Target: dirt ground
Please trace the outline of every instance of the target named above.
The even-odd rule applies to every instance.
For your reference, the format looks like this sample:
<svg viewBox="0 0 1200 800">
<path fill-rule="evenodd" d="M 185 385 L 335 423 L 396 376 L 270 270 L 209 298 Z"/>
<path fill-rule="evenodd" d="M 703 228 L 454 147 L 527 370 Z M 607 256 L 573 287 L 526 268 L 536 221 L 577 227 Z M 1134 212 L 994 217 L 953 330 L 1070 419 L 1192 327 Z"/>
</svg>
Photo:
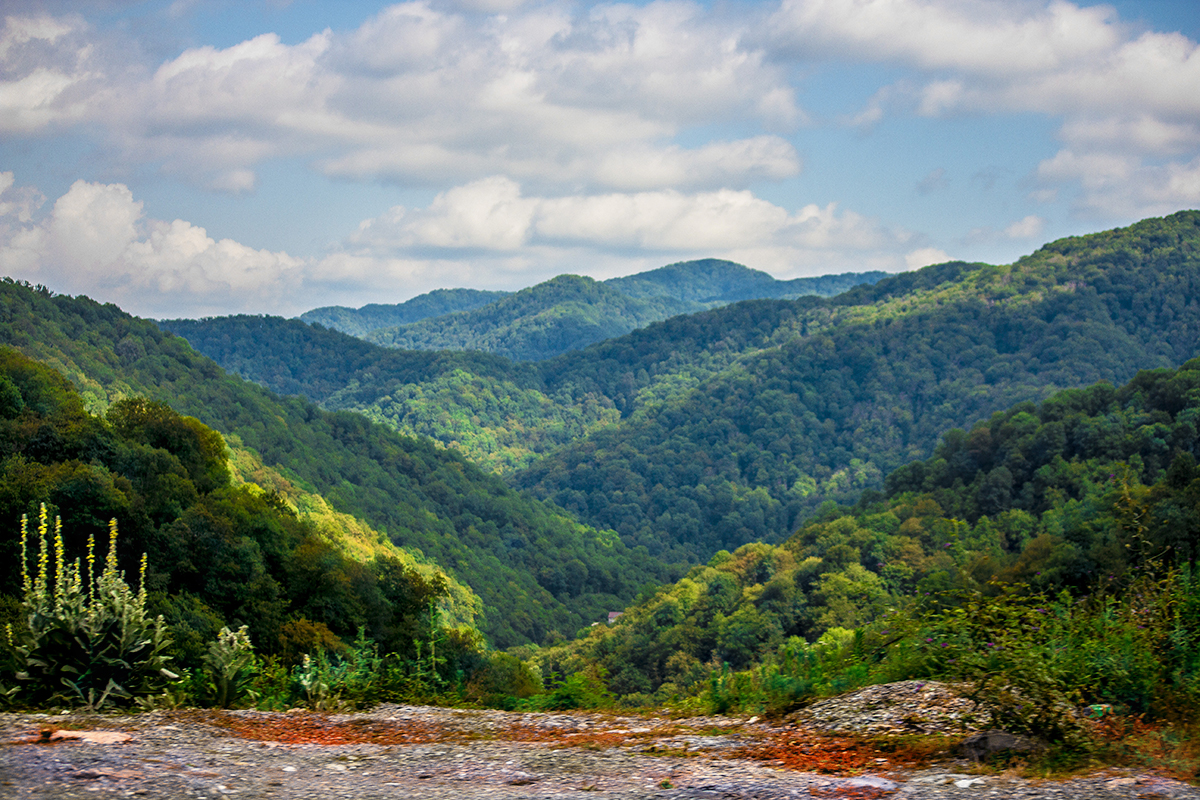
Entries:
<svg viewBox="0 0 1200 800">
<path fill-rule="evenodd" d="M 589 714 L 531 714 L 383 705 L 367 713 L 348 714 L 180 711 L 117 716 L 0 714 L 0 798 L 92 798 L 110 796 L 149 798 L 414 798 L 425 800 L 548 798 L 899 798 L 1003 798 L 1007 800 L 1086 798 L 1199 798 L 1198 788 L 1161 776 L 1110 770 L 1062 781 L 1040 781 L 982 772 L 969 762 L 951 759 L 935 763 L 906 762 L 853 740 L 817 735 L 800 727 L 773 725 L 753 719 L 710 717 L 681 720 Z"/>
</svg>

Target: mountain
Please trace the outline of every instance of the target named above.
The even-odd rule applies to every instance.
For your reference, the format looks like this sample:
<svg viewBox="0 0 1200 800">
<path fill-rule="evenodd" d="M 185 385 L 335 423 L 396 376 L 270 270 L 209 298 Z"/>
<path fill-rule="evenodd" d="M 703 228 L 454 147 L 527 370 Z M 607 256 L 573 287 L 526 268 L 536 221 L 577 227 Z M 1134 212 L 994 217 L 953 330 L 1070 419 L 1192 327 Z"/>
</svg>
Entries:
<svg viewBox="0 0 1200 800">
<path fill-rule="evenodd" d="M 536 361 L 625 333 L 655 321 L 697 309 L 696 305 L 666 297 L 634 298 L 586 277 L 563 275 L 472 310 L 423 320 L 410 325 L 373 331 L 363 338 L 387 347 L 427 350 L 478 350 L 500 354 L 515 360 Z"/>
<path fill-rule="evenodd" d="M 362 337 L 375 330 L 409 324 L 425 319 L 478 308 L 506 296 L 509 292 L 466 289 L 438 289 L 395 305 L 371 304 L 355 309 L 339 306 L 330 306 L 314 309 L 301 315 L 299 319 L 311 324 L 317 324 L 355 336 Z"/>
<path fill-rule="evenodd" d="M 527 465 L 540 456 L 620 417 L 610 401 L 595 394 L 564 391 L 548 394 L 537 366 L 478 351 L 410 351 L 380 347 L 342 333 L 284 318 L 243 315 L 199 320 L 167 320 L 158 325 L 186 339 L 196 348 L 238 375 L 285 395 L 303 395 L 331 411 L 354 411 L 409 436 L 427 436 L 465 453 L 478 465 L 503 474 Z"/>
<path fill-rule="evenodd" d="M 162 403 L 220 432 L 236 450 L 244 449 L 306 491 L 319 493 L 335 511 L 359 518 L 400 546 L 431 559 L 478 594 L 484 605 L 480 628 L 499 646 L 542 640 L 553 632 L 568 633 L 620 606 L 645 583 L 666 573 L 623 546 L 614 534 L 585 527 L 551 505 L 530 498 L 430 440 L 400 436 L 358 414 L 325 412 L 306 399 L 282 397 L 242 379 L 227 375 L 215 362 L 195 352 L 185 340 L 113 307 L 6 280 L 0 283 L 0 343 L 56 369 L 77 387 L 83 403 L 94 412 L 105 412 L 120 398 L 140 395 Z"/>
<path fill-rule="evenodd" d="M 756 543 L 718 554 L 676 583 L 645 594 L 613 625 L 593 628 L 580 638 L 534 655 L 543 670 L 607 675 L 607 689 L 640 702 L 710 691 L 709 701 L 785 712 L 814 695 L 907 678 L 994 681 L 992 690 L 1039 698 L 1035 712 L 1011 721 L 1035 732 L 1050 733 L 1057 724 L 1046 700 L 1122 705 L 1132 712 L 1170 715 L 1191 707 L 1200 673 L 1200 588 L 1194 574 L 1200 554 L 1200 468 L 1200 358 L 1178 368 L 1142 371 L 1120 388 L 1106 382 L 1053 394 L 1042 403 L 1022 403 L 998 412 L 969 429 L 947 430 L 930 458 L 908 463 L 885 478 L 886 491 L 865 495 L 855 506 L 829 506 L 780 545 Z M 727 670 L 748 670 L 734 680 Z"/>
<path fill-rule="evenodd" d="M 1200 342 L 1200 212 L 1188 211 L 1126 228 L 1053 242 L 1010 265 L 947 263 L 861 285 L 833 298 L 747 301 L 671 319 L 535 364 L 443 362 L 437 375 L 407 377 L 378 354 L 365 351 L 344 391 L 322 394 L 325 404 L 340 403 L 404 430 L 420 428 L 507 475 L 509 482 L 552 500 L 594 526 L 616 530 L 629 547 L 642 547 L 658 563 L 693 564 L 749 541 L 781 542 L 825 500 L 844 501 L 882 485 L 885 473 L 931 453 L 942 430 L 963 427 L 1022 401 L 1040 402 L 1059 389 L 1128 380 L 1141 368 L 1177 366 L 1194 355 Z M 298 384 L 342 357 L 337 342 L 310 337 L 290 374 Z M 246 364 L 274 357 L 269 340 L 243 335 L 232 347 Z M 502 438 L 510 416 L 519 432 L 552 431 L 525 448 L 520 437 Z"/>
<path fill-rule="evenodd" d="M 903 274 L 826 299 L 748 302 L 672 320 L 549 362 L 542 367 L 547 391 L 589 389 L 609 398 L 622 413 L 621 421 L 551 453 L 512 477 L 513 482 L 574 511 L 591 524 L 614 528 L 627 543 L 668 561 L 698 558 L 751 541 L 782 541 L 821 501 L 850 499 L 882 484 L 883 475 L 909 460 L 929 456 L 941 431 L 966 425 L 1022 401 L 1041 401 L 1057 389 L 1130 379 L 1139 368 L 1181 365 L 1200 348 L 1200 212 L 1188 211 L 1113 231 L 1054 242 L 1009 266 L 951 263 Z"/>
<path fill-rule="evenodd" d="M 882 272 L 851 273 L 779 281 L 768 274 L 733 262 L 716 259 L 704 259 L 677 263 L 634 275 L 606 280 L 605 284 L 629 296 L 638 298 L 669 297 L 698 304 L 698 310 L 750 299 L 792 299 L 808 295 L 827 297 L 837 295 L 859 284 L 874 284 L 889 274 Z"/>
<path fill-rule="evenodd" d="M 479 598 L 425 559 L 400 549 L 358 521 L 331 511 L 321 497 L 298 487 L 239 447 L 229 451 L 223 437 L 197 420 L 140 397 L 118 400 L 102 416 L 89 413 L 75 388 L 59 373 L 7 347 L 0 349 L 0 518 L 8 521 L 11 534 L 0 539 L 0 616 L 19 631 L 29 623 L 15 613 L 27 576 L 43 572 L 29 563 L 49 538 L 42 524 L 61 519 L 54 571 L 61 576 L 62 562 L 95 552 L 90 542 L 99 541 L 126 574 L 137 575 L 155 612 L 172 624 L 176 664 L 197 670 L 221 627 L 246 626 L 258 651 L 292 661 L 297 653 L 354 640 L 361 628 L 386 649 L 411 657 L 414 637 L 426 637 L 433 628 L 454 629 L 456 640 L 468 643 L 478 639 L 472 624 Z M 37 538 L 25 542 L 15 522 L 23 516 L 30 522 L 20 527 Z M 110 537 L 109 520 L 118 522 Z"/>
<path fill-rule="evenodd" d="M 709 259 L 667 265 L 658 269 L 600 283 L 581 276 L 563 275 L 515 294 L 460 289 L 436 290 L 398 305 L 369 305 L 359 309 L 326 307 L 307 312 L 299 318 L 389 347 L 426 350 L 474 350 L 499 353 L 515 360 L 536 361 L 620 335 L 674 315 L 695 312 L 746 299 L 763 298 L 792 298 L 807 295 L 832 296 L 861 283 L 874 283 L 887 275 L 881 272 L 855 273 L 780 281 L 763 272 L 728 261 Z"/>
</svg>

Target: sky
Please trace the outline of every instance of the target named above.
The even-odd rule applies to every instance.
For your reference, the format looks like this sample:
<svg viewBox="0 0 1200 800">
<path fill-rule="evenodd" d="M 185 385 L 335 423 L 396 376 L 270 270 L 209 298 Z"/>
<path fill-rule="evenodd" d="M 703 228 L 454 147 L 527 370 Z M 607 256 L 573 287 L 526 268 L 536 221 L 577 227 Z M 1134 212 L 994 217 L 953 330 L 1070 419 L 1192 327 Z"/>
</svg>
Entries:
<svg viewBox="0 0 1200 800">
<path fill-rule="evenodd" d="M 436 288 L 520 289 L 565 272 L 605 279 L 694 258 L 727 258 L 782 278 L 871 270 L 901 271 L 952 259 L 1009 263 L 1052 239 L 1104 230 L 1200 205 L 1200 9 L 1194 0 L 1139 0 L 1099 5 L 1052 0 L 739 0 L 702 2 L 590 3 L 559 0 L 428 0 L 395 4 L 301 0 L 0 0 L 0 274 L 159 319 L 244 313 L 294 315 L 319 306 L 396 303 Z"/>
</svg>

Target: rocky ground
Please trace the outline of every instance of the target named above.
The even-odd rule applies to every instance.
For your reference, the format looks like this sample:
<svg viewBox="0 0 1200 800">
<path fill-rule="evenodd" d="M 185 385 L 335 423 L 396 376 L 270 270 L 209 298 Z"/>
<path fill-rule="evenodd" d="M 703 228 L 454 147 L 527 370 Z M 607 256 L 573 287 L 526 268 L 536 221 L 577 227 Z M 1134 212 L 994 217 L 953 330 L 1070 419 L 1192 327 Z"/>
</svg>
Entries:
<svg viewBox="0 0 1200 800">
<path fill-rule="evenodd" d="M 347 714 L 181 711 L 119 716 L 0 714 L 0 797 L 61 799 L 112 796 L 151 798 L 415 798 L 435 800 L 558 798 L 900 798 L 931 800 L 938 798 L 1200 798 L 1197 788 L 1160 776 L 1109 771 L 1063 781 L 1039 781 L 979 772 L 968 760 L 919 765 L 849 739 L 816 732 L 802 722 L 768 724 L 755 719 L 620 717 L 590 713 L 528 714 L 384 705 L 365 713 Z"/>
</svg>

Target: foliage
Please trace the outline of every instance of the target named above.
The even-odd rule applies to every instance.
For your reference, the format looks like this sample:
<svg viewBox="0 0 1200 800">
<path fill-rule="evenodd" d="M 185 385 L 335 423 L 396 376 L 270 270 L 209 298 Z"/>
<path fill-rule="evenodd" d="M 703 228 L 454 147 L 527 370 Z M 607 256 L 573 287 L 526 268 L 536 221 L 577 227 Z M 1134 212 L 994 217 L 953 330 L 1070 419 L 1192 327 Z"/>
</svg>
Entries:
<svg viewBox="0 0 1200 800">
<path fill-rule="evenodd" d="M 809 295 L 831 297 L 861 284 L 873 284 L 888 276 L 882 272 L 851 273 L 787 280 L 777 280 L 768 274 L 733 262 L 717 259 L 702 259 L 671 264 L 657 269 L 605 281 L 606 285 L 632 297 L 641 298 L 668 297 L 696 303 L 708 308 L 749 299 L 792 298 Z"/>
<path fill-rule="evenodd" d="M 538 361 L 615 336 L 677 314 L 697 310 L 695 305 L 662 296 L 644 299 L 634 298 L 586 277 L 563 275 L 495 301 L 478 309 L 423 320 L 404 326 L 373 331 L 365 336 L 367 340 L 387 347 L 427 350 L 480 350 L 499 354 L 518 361 Z"/>
<path fill-rule="evenodd" d="M 940 433 L 1024 401 L 1040 402 L 1056 389 L 1131 378 L 1139 368 L 1179 365 L 1200 347 L 1200 212 L 1184 212 L 1117 231 L 1054 243 L 1008 267 L 952 263 L 899 275 L 828 300 L 756 301 L 675 319 L 542 365 L 547 390 L 596 391 L 622 412 L 622 420 L 556 451 L 514 476 L 514 482 L 562 505 L 593 525 L 615 529 L 626 543 L 668 562 L 705 560 L 714 552 L 755 540 L 780 541 L 825 500 L 850 501 L 864 490 L 880 488 L 884 474 L 931 452 Z M 993 476 L 994 491 L 1003 494 L 1003 474 Z"/>
<path fill-rule="evenodd" d="M 246 694 L 257 667 L 253 648 L 247 630 L 247 626 L 242 625 L 236 632 L 224 626 L 210 647 L 203 662 L 209 677 L 213 704 L 220 708 L 229 708 Z"/>
<path fill-rule="evenodd" d="M 1183 212 L 1118 230 L 1054 242 L 1011 265 L 949 263 L 886 278 L 835 297 L 750 301 L 668 320 L 534 365 L 444 360 L 469 354 L 363 352 L 312 334 L 300 350 L 289 334 L 223 339 L 224 323 L 198 345 L 227 365 L 270 385 L 363 412 L 384 423 L 437 438 L 496 470 L 517 470 L 513 482 L 559 504 L 598 528 L 616 530 L 629 548 L 644 547 L 655 563 L 689 567 L 752 540 L 780 542 L 825 501 L 850 502 L 863 491 L 881 488 L 884 474 L 931 454 L 941 433 L 1025 401 L 1040 402 L 1058 389 L 1129 380 L 1139 368 L 1178 366 L 1197 349 L 1199 213 Z M 286 356 L 294 360 L 281 383 L 254 368 Z M 444 359 L 426 373 L 398 368 L 399 359 Z M 990 476 L 992 496 L 1004 495 L 1004 473 Z M 719 281 L 696 280 L 697 291 L 709 292 Z M 355 354 L 342 370 L 343 353 Z"/>
<path fill-rule="evenodd" d="M 718 554 L 676 583 L 644 594 L 614 625 L 589 628 L 577 640 L 537 652 L 533 657 L 544 671 L 574 672 L 603 667 L 612 692 L 687 703 L 700 696 L 712 708 L 781 713 L 816 697 L 868 684 L 912 678 L 967 679 L 998 706 L 1003 724 L 1071 747 L 1083 741 L 1075 711 L 1080 704 L 1105 704 L 1150 718 L 1173 719 L 1200 700 L 1200 587 L 1195 566 L 1200 478 L 1195 456 L 1200 447 L 1200 358 L 1176 370 L 1144 371 L 1119 389 L 1106 384 L 1058 393 L 1037 406 L 1028 403 L 994 415 L 968 432 L 949 430 L 933 457 L 895 471 L 887 480 L 888 494 L 866 494 L 854 508 L 826 507 L 782 545 L 754 544 Z M 1004 475 L 1003 492 L 995 491 L 996 475 Z"/>
<path fill-rule="evenodd" d="M 252 491 L 223 486 L 206 495 L 184 468 L 150 444 L 129 445 L 140 460 L 159 460 L 147 479 L 130 480 L 147 503 L 129 505 L 116 477 L 125 468 L 100 454 L 109 474 L 98 474 L 89 455 L 98 442 L 87 433 L 103 422 L 87 416 L 84 406 L 107 407 L 120 398 L 141 395 L 210 426 L 311 493 L 320 494 L 333 510 L 360 518 L 400 546 L 438 564 L 481 596 L 485 609 L 479 623 L 495 645 L 506 646 L 569 632 L 625 603 L 645 581 L 671 574 L 639 558 L 609 533 L 581 525 L 556 508 L 515 491 L 454 453 L 427 441 L 401 437 L 353 413 L 326 413 L 300 398 L 282 398 L 228 375 L 181 340 L 111 307 L 0 282 L 0 301 L 8 316 L 0 321 L 0 338 L 60 370 L 84 390 L 74 398 L 68 451 L 48 438 L 28 439 L 39 431 L 36 397 L 7 425 L 19 459 L 8 462 L 11 485 L 25 487 L 57 485 L 70 476 L 72 486 L 110 508 L 99 518 L 120 517 L 124 529 L 145 518 L 144 533 L 173 552 L 162 554 L 148 546 L 154 564 L 194 568 L 206 547 L 219 550 L 221 570 L 211 578 L 196 571 L 183 575 L 188 593 L 231 591 L 220 600 L 226 608 L 243 606 L 252 596 L 259 609 L 243 618 L 220 611 L 229 625 L 247 624 L 257 646 L 271 649 L 287 613 L 287 587 L 278 580 L 287 553 L 296 553 L 296 586 L 327 553 L 313 538 L 284 508 L 268 511 L 273 501 Z M 348 637 L 381 605 L 350 602 L 321 605 L 299 613 Z M 38 499 L 59 502 L 23 487 L 5 503 L 0 491 L 0 512 L 15 518 Z M 372 578 L 349 564 L 322 587 L 338 593 Z M 70 397 L 69 387 L 59 378 L 57 392 Z M 151 575 L 151 591 L 168 585 Z M 12 374 L 14 383 L 28 370 L 27 363 Z M 27 361 L 8 351 L 7 361 Z M 192 503 L 190 490 L 197 490 L 198 506 Z M 265 559 L 262 571 L 254 549 Z"/>
<path fill-rule="evenodd" d="M 89 536 L 85 571 L 78 560 L 67 563 L 60 521 L 56 521 L 52 555 L 48 543 L 47 511 L 43 504 L 39 520 L 37 570 L 30 576 L 26 556 L 28 534 L 25 516 L 21 522 L 21 569 L 27 627 L 19 632 L 15 646 L 19 670 L 17 676 L 28 699 L 34 702 L 82 704 L 92 709 L 157 694 L 177 675 L 167 668 L 170 641 L 162 617 L 151 618 L 146 610 L 145 561 L 143 556 L 141 588 L 135 593 L 124 580 L 124 573 L 117 568 L 117 529 L 115 520 L 111 523 L 108 552 L 99 576 L 95 574 L 94 544 Z"/>
<path fill-rule="evenodd" d="M 478 308 L 506 296 L 509 292 L 466 289 L 438 289 L 395 305 L 369 304 L 357 309 L 335 306 L 317 308 L 300 315 L 299 319 L 306 323 L 324 326 L 359 338 L 375 330 L 410 324 L 424 319 Z"/>
</svg>

